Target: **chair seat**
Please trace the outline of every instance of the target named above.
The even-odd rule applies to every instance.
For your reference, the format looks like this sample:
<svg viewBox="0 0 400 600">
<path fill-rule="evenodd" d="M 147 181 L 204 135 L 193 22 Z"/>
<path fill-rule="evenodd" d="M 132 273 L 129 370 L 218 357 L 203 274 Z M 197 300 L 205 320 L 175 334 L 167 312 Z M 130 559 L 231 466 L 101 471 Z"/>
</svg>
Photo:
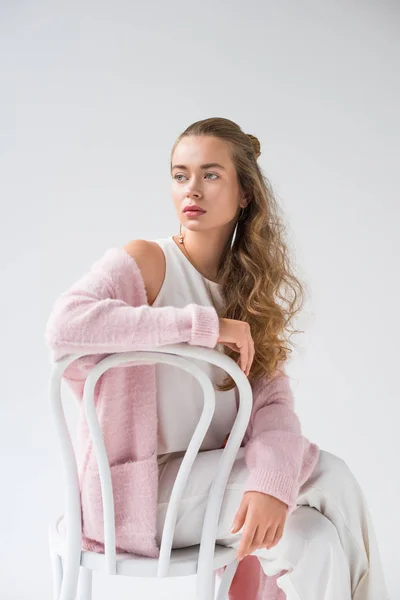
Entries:
<svg viewBox="0 0 400 600">
<path fill-rule="evenodd" d="M 126 553 L 116 554 L 116 574 L 125 576 L 136 577 L 157 577 L 158 559 L 145 557 Z M 177 549 L 172 549 L 171 554 L 170 565 L 167 577 L 176 577 L 192 575 L 196 575 L 200 544 L 188 547 Z M 232 563 L 236 558 L 237 549 L 215 544 L 213 568 L 215 570 Z M 93 571 L 106 571 L 105 555 L 100 553 L 84 550 L 82 550 L 81 559 L 81 565 Z M 62 517 L 62 515 L 52 521 L 50 525 L 50 541 L 52 549 L 61 557 L 64 553 L 65 539 L 64 535 L 60 532 L 58 527 Z"/>
</svg>

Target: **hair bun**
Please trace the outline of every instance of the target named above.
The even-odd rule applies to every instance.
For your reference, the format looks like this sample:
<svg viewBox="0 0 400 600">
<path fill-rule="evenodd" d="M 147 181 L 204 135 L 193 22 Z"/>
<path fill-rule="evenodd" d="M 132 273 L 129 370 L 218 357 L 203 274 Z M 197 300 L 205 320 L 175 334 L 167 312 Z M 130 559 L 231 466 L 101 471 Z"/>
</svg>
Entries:
<svg viewBox="0 0 400 600">
<path fill-rule="evenodd" d="M 257 137 L 251 134 L 247 134 L 247 135 L 250 139 L 253 146 L 254 151 L 256 156 L 256 160 L 261 154 L 261 148 L 260 143 Z"/>
</svg>

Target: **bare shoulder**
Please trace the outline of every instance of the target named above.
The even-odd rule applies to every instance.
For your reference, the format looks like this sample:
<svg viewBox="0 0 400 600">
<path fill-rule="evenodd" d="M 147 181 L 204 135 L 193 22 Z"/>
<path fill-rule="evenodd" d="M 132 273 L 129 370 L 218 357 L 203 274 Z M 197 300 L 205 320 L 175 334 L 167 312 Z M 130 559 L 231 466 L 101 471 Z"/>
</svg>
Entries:
<svg viewBox="0 0 400 600">
<path fill-rule="evenodd" d="M 149 305 L 152 305 L 159 292 L 165 277 L 165 261 L 164 252 L 156 242 L 142 239 L 138 239 L 130 241 L 122 247 L 134 259 L 142 274 L 147 294 Z"/>
<path fill-rule="evenodd" d="M 151 258 L 151 254 L 153 245 L 150 241 L 142 239 L 135 239 L 130 241 L 122 247 L 136 262 L 144 260 Z"/>
</svg>

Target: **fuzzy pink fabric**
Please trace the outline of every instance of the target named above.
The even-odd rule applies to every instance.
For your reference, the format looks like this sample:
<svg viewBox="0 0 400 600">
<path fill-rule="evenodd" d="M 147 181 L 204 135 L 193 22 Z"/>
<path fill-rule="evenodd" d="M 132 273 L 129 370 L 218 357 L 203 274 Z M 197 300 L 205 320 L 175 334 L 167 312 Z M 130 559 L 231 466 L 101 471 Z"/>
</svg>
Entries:
<svg viewBox="0 0 400 600">
<path fill-rule="evenodd" d="M 91 354 L 75 361 L 65 370 L 64 377 L 78 399 L 82 400 L 84 383 L 89 370 L 100 360 L 110 353 L 148 349 L 153 346 L 187 342 L 188 344 L 215 348 L 219 334 L 218 314 L 214 307 L 189 304 L 183 308 L 149 306 L 143 278 L 136 262 L 123 248 L 111 248 L 77 281 L 57 299 L 46 325 L 45 338 L 55 361 L 68 354 L 82 352 Z M 155 540 L 158 490 L 157 439 L 157 418 L 155 365 L 135 365 L 128 363 L 109 370 L 102 375 L 95 388 L 95 402 L 109 458 L 114 494 L 117 550 L 152 557 L 159 557 L 159 549 Z M 318 460 L 319 448 L 302 435 L 299 420 L 294 411 L 293 398 L 288 378 L 282 363 L 278 377 L 251 382 L 253 393 L 253 410 L 243 443 L 249 475 L 244 491 L 255 490 L 275 496 L 289 505 L 289 514 L 295 507 L 299 489 L 312 472 Z M 83 548 L 99 552 L 104 551 L 102 503 L 98 470 L 83 409 L 79 418 L 77 455 L 82 502 Z M 244 558 L 235 585 L 246 584 L 246 563 Z M 254 599 L 268 599 L 263 593 L 266 579 L 261 569 L 259 590 Z M 247 593 L 246 600 L 253 600 Z"/>
<path fill-rule="evenodd" d="M 255 556 L 246 556 L 239 564 L 236 572 L 231 584 L 228 595 L 229 600 L 285 600 L 286 595 L 277 585 L 276 580 L 286 571 L 282 571 L 273 576 L 266 576 L 260 565 L 258 558 Z M 217 577 L 221 579 L 226 567 L 217 570 Z"/>
</svg>

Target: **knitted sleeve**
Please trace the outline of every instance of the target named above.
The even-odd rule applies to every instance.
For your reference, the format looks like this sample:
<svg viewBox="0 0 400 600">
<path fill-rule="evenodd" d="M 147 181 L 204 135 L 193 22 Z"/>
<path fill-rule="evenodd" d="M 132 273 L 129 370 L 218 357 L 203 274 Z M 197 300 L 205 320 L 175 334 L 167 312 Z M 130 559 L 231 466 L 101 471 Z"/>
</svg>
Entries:
<svg viewBox="0 0 400 600">
<path fill-rule="evenodd" d="M 279 368 L 280 373 L 273 378 L 257 381 L 253 386 L 253 407 L 245 438 L 245 461 L 250 473 L 246 484 L 245 491 L 259 491 L 276 497 L 288 505 L 290 512 L 294 509 L 300 487 L 312 471 L 317 461 L 319 453 L 319 448 L 302 435 L 300 422 L 294 410 L 294 403 L 289 378 L 286 373 L 284 365 L 281 361 Z"/>
<path fill-rule="evenodd" d="M 111 248 L 77 281 L 56 300 L 47 322 L 45 330 L 45 340 L 53 355 L 53 360 L 57 360 L 68 354 L 83 352 L 94 356 L 85 356 L 75 361 L 65 370 L 65 376 L 74 379 L 82 379 L 93 366 L 106 355 L 111 353 L 138 350 L 145 350 L 150 347 L 186 342 L 190 344 L 215 348 L 219 334 L 219 321 L 218 314 L 214 307 L 190 304 L 182 308 L 169 306 L 161 307 L 148 306 L 146 290 L 141 272 L 135 260 L 123 248 Z"/>
</svg>

